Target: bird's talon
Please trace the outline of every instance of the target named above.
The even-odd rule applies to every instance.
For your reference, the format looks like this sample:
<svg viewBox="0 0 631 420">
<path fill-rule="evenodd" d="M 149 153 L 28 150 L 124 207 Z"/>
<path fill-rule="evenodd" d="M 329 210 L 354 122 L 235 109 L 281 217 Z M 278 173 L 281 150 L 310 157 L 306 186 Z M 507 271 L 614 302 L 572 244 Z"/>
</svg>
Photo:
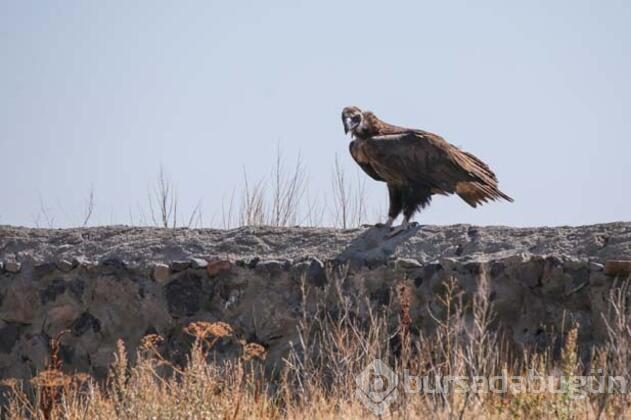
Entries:
<svg viewBox="0 0 631 420">
<path fill-rule="evenodd" d="M 391 232 L 390 232 L 385 236 L 388 238 L 392 238 L 408 230 L 408 228 L 406 227 L 398 226 L 400 227 L 392 228 L 391 227 Z"/>
</svg>

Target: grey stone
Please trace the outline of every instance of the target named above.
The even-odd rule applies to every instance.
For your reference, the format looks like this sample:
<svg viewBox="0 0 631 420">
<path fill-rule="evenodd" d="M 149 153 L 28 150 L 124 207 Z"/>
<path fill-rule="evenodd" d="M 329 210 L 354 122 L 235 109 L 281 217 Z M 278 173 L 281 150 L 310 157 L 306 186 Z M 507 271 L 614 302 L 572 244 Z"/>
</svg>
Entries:
<svg viewBox="0 0 631 420">
<path fill-rule="evenodd" d="M 71 271 L 75 266 L 72 262 L 64 259 L 56 261 L 56 267 L 61 271 L 65 273 L 67 273 Z"/>
<path fill-rule="evenodd" d="M 255 257 L 251 259 L 246 263 L 246 265 L 247 267 L 252 269 L 256 267 L 260 260 L 260 258 L 259 257 Z"/>
<path fill-rule="evenodd" d="M 98 319 L 88 312 L 82 313 L 71 326 L 71 330 L 72 334 L 76 336 L 80 336 L 84 334 L 90 330 L 95 333 L 101 332 L 101 323 Z"/>
<path fill-rule="evenodd" d="M 206 268 L 208 265 L 208 261 L 204 260 L 206 259 L 196 258 L 192 258 L 191 260 L 191 264 L 192 268 L 198 269 L 202 268 Z"/>
<path fill-rule="evenodd" d="M 17 322 L 23 324 L 31 324 L 38 315 L 40 309 L 40 302 L 38 290 L 33 282 L 27 281 L 13 281 L 9 286 L 2 300 L 2 304 L 0 312 L 0 319 L 9 322 Z"/>
<path fill-rule="evenodd" d="M 201 309 L 202 289 L 201 278 L 192 272 L 188 271 L 165 286 L 165 292 L 169 311 L 173 316 L 178 317 L 190 316 L 195 314 Z"/>
<path fill-rule="evenodd" d="M 292 277 L 299 283 L 305 282 L 310 285 L 321 287 L 327 283 L 326 272 L 323 262 L 317 258 L 312 258 L 307 260 L 295 263 L 290 269 Z"/>
<path fill-rule="evenodd" d="M 125 270 L 127 265 L 125 261 L 120 258 L 116 257 L 107 257 L 101 261 L 101 265 L 106 267 L 110 267 L 114 269 Z"/>
<path fill-rule="evenodd" d="M 440 258 L 439 260 L 439 264 L 446 270 L 453 271 L 458 264 L 458 259 L 445 257 L 446 258 Z"/>
<path fill-rule="evenodd" d="M 4 269 L 6 272 L 13 273 L 19 273 L 21 269 L 21 263 L 20 263 L 16 261 L 8 261 L 4 262 Z"/>
<path fill-rule="evenodd" d="M 39 371 L 44 370 L 49 359 L 49 340 L 44 334 L 38 333 L 33 334 L 22 334 L 17 342 L 13 351 L 23 356 L 24 360 L 21 362 L 32 366 L 34 371 Z"/>
<path fill-rule="evenodd" d="M 89 262 L 87 258 L 83 255 L 79 255 L 72 258 L 72 262 L 74 266 L 80 266 L 85 264 Z"/>
<path fill-rule="evenodd" d="M 47 304 L 47 303 L 55 301 L 59 295 L 63 294 L 66 290 L 66 282 L 61 278 L 55 278 L 50 284 L 40 291 L 40 300 L 42 304 Z"/>
<path fill-rule="evenodd" d="M 170 267 L 165 264 L 154 264 L 152 271 L 152 276 L 153 280 L 160 284 L 164 284 L 168 282 L 170 278 Z"/>
<path fill-rule="evenodd" d="M 57 269 L 56 263 L 52 262 L 47 262 L 43 263 L 40 263 L 36 265 L 35 266 L 33 272 L 34 270 L 34 275 L 36 279 L 40 279 L 50 274 L 55 272 Z"/>
<path fill-rule="evenodd" d="M 80 256 L 75 257 L 72 259 L 72 263 L 74 267 L 79 267 L 87 269 L 92 269 L 96 267 L 98 265 L 93 261 L 89 260 L 89 259 L 82 255 L 78 255 Z"/>
<path fill-rule="evenodd" d="M 81 309 L 77 303 L 63 303 L 52 307 L 46 312 L 46 329 L 48 334 L 52 336 L 61 331 L 68 329 L 72 325 L 74 321 L 78 319 L 81 313 Z"/>
<path fill-rule="evenodd" d="M 312 284 L 316 286 L 320 287 L 324 286 L 327 282 L 326 274 L 323 262 L 316 258 L 313 258 L 308 268 L 307 275 L 307 281 Z"/>
<path fill-rule="evenodd" d="M 0 353 L 6 354 L 11 353 L 12 350 L 19 337 L 20 331 L 19 324 L 15 323 L 4 323 L 5 325 L 0 328 Z"/>
<path fill-rule="evenodd" d="M 175 261 L 171 262 L 170 267 L 173 272 L 180 272 L 185 270 L 191 267 L 191 261 L 186 260 L 188 261 Z"/>
<path fill-rule="evenodd" d="M 405 271 L 414 270 L 421 268 L 422 268 L 422 264 L 416 260 L 408 258 L 397 258 L 394 262 L 394 267 L 397 269 Z"/>
<path fill-rule="evenodd" d="M 208 262 L 207 268 L 207 273 L 210 277 L 214 277 L 219 275 L 223 273 L 227 273 L 232 271 L 233 265 L 231 261 L 226 259 L 222 260 L 216 260 Z"/>
<path fill-rule="evenodd" d="M 66 282 L 72 296 L 79 301 L 81 301 L 83 297 L 83 294 L 85 290 L 86 286 L 85 280 L 82 278 L 73 278 Z"/>
<path fill-rule="evenodd" d="M 291 263 L 287 260 L 267 260 L 265 261 L 258 262 L 254 270 L 260 273 L 277 274 L 281 272 L 289 270 Z"/>
</svg>

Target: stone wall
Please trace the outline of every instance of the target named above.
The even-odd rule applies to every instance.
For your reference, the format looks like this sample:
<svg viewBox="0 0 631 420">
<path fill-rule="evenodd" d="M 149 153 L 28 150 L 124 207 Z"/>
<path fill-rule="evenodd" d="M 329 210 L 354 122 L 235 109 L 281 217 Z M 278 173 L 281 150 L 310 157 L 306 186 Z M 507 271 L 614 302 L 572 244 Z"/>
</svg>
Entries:
<svg viewBox="0 0 631 420">
<path fill-rule="evenodd" d="M 609 260 L 631 258 L 631 222 L 580 227 L 536 228 L 478 227 L 462 225 L 442 227 L 421 226 L 390 239 L 384 227 L 341 231 L 332 229 L 249 227 L 227 231 L 114 227 L 59 230 L 0 227 L 0 377 L 28 378 L 46 365 L 50 338 L 65 330 L 60 353 L 66 370 L 78 370 L 104 377 L 119 337 L 133 350 L 147 333 L 157 333 L 165 338 L 160 351 L 176 362 L 184 362 L 191 340 L 182 328 L 193 320 L 228 321 L 243 340 L 257 342 L 268 348 L 268 365 L 273 368 L 297 338 L 297 322 L 320 292 L 335 282 L 349 297 L 366 298 L 376 309 L 396 307 L 396 286 L 404 282 L 412 289 L 411 322 L 417 332 L 431 331 L 441 307 L 438 300 L 447 282 L 453 281 L 468 300 L 484 282 L 488 282 L 488 294 L 496 313 L 497 322 L 518 346 L 549 345 L 555 332 L 572 323 L 579 323 L 581 342 L 589 344 L 601 342 L 605 336 L 603 315 L 607 316 L 609 291 L 617 279 L 603 269 Z M 230 343 L 222 343 L 216 348 L 219 359 L 237 350 Z"/>
</svg>

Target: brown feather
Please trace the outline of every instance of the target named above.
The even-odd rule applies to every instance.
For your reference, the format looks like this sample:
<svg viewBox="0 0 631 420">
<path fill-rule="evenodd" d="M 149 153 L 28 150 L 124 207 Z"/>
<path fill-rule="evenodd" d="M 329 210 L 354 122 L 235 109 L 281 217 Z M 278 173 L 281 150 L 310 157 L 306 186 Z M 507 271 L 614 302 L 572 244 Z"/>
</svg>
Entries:
<svg viewBox="0 0 631 420">
<path fill-rule="evenodd" d="M 457 193 L 465 202 L 474 207 L 484 202 L 502 199 L 512 202 L 513 199 L 499 190 L 497 178 L 488 165 L 472 154 L 461 150 L 437 135 L 426 131 L 395 126 L 382 121 L 370 112 L 363 112 L 363 126 L 356 133 L 356 153 L 351 153 L 357 161 L 369 166 L 381 178 L 391 184 L 427 184 L 433 193 L 444 194 Z M 380 140 L 381 136 L 388 136 L 388 139 Z"/>
</svg>

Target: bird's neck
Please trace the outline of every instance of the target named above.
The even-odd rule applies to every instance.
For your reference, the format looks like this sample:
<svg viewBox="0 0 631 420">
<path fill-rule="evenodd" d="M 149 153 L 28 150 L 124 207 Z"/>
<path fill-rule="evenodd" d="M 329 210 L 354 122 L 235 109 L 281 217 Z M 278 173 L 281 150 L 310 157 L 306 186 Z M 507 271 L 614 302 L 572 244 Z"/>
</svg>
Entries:
<svg viewBox="0 0 631 420">
<path fill-rule="evenodd" d="M 362 126 L 357 134 L 355 135 L 359 138 L 367 138 L 375 136 L 387 135 L 392 134 L 399 134 L 405 132 L 410 131 L 410 129 L 393 125 L 385 122 L 376 117 L 374 114 L 369 114 L 365 116 Z"/>
</svg>

